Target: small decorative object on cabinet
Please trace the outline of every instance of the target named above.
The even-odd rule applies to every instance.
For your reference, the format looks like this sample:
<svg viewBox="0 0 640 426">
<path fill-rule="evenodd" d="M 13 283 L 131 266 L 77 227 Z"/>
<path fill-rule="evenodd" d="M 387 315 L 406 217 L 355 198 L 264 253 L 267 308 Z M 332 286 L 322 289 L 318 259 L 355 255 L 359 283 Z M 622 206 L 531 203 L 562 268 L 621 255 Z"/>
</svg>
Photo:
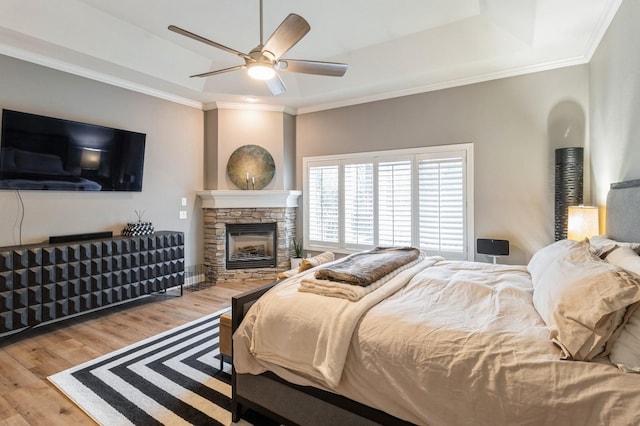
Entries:
<svg viewBox="0 0 640 426">
<path fill-rule="evenodd" d="M 121 234 L 124 236 L 136 236 L 149 235 L 154 232 L 154 228 L 152 222 L 143 222 L 142 218 L 145 212 L 143 211 L 134 210 L 138 218 L 138 222 L 132 223 L 127 223 Z"/>
</svg>

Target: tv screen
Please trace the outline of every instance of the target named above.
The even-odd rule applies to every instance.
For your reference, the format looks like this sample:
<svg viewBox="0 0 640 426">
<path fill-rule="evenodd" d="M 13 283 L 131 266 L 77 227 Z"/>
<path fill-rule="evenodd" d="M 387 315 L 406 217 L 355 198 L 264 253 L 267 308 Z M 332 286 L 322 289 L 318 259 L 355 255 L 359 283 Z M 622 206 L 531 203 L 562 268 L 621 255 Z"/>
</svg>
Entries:
<svg viewBox="0 0 640 426">
<path fill-rule="evenodd" d="M 0 139 L 0 189 L 23 190 L 99 191 L 127 191 L 138 192 L 142 190 L 143 169 L 146 134 L 37 115 L 4 109 L 2 115 L 2 127 Z"/>
</svg>

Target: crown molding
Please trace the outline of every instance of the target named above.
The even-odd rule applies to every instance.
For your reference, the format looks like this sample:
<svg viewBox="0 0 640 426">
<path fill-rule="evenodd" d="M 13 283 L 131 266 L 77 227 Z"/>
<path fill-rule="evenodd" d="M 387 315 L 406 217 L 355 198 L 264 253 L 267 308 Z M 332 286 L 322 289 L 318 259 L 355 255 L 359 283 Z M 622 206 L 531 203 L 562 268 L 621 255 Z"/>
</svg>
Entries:
<svg viewBox="0 0 640 426">
<path fill-rule="evenodd" d="M 589 59 L 585 56 L 579 56 L 577 57 L 528 66 L 502 71 L 483 74 L 471 77 L 452 80 L 400 90 L 386 92 L 370 96 L 355 98 L 351 98 L 347 100 L 302 107 L 297 108 L 297 115 L 351 106 L 396 98 L 463 86 L 473 84 L 545 71 L 588 63 Z"/>
<path fill-rule="evenodd" d="M 208 109 L 226 109 L 249 110 L 261 111 L 278 112 L 283 112 L 294 115 L 296 114 L 296 110 L 287 106 L 279 105 L 272 105 L 252 103 L 228 102 L 221 101 L 210 104 L 205 104 L 205 111 L 209 105 L 214 107 Z"/>
<path fill-rule="evenodd" d="M 203 104 L 200 102 L 155 89 L 91 70 L 37 54 L 21 49 L 0 44 L 0 54 L 40 65 L 49 68 L 75 75 L 118 87 L 162 99 L 176 103 L 199 109 L 203 109 Z"/>
</svg>

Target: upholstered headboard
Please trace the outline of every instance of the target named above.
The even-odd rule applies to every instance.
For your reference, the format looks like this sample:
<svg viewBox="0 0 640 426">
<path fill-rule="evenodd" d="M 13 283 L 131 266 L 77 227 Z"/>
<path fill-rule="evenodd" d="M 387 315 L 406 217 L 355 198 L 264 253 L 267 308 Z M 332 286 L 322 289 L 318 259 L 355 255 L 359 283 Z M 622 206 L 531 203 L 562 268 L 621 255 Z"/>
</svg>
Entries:
<svg viewBox="0 0 640 426">
<path fill-rule="evenodd" d="M 634 242 L 640 242 L 640 179 L 611 184 L 607 199 L 606 222 L 606 232 L 609 237 L 617 241 Z"/>
</svg>

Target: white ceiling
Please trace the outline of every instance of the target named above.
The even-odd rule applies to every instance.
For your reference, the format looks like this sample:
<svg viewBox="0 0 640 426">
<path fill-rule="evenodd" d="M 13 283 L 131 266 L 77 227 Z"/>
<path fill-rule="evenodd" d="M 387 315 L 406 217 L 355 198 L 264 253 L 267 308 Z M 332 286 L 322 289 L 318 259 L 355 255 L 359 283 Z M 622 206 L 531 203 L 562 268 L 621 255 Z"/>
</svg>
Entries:
<svg viewBox="0 0 640 426">
<path fill-rule="evenodd" d="M 289 91 L 285 94 L 273 97 L 261 82 L 250 79 L 243 70 L 205 78 L 188 78 L 194 74 L 242 64 L 241 58 L 166 30 L 173 24 L 240 51 L 247 53 L 259 43 L 259 0 L 0 0 L 0 53 L 175 101 L 207 109 L 226 103 L 244 103 L 250 96 L 258 103 L 301 113 L 438 89 L 487 80 L 588 62 L 622 0 L 264 0 L 264 36 L 265 40 L 288 14 L 294 12 L 304 17 L 311 25 L 311 31 L 284 56 L 289 58 L 345 62 L 350 66 L 344 77 L 329 77 L 279 72 Z"/>
</svg>

